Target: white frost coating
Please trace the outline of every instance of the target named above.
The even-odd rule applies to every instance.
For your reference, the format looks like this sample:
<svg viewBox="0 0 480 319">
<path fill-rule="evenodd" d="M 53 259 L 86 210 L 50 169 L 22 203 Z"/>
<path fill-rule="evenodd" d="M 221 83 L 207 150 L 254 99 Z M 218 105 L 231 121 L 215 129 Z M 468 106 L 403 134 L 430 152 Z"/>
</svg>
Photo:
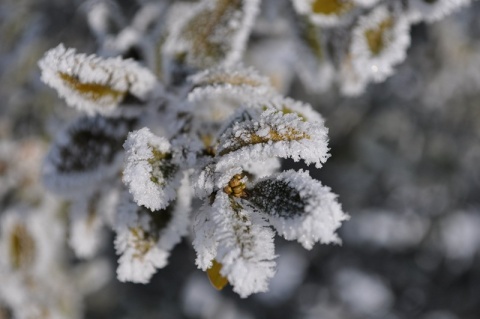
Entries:
<svg viewBox="0 0 480 319">
<path fill-rule="evenodd" d="M 254 175 L 255 178 L 260 178 L 265 176 L 270 175 L 278 171 L 281 166 L 281 161 L 277 158 L 269 158 L 271 159 L 266 159 L 262 161 L 255 162 L 251 161 L 243 161 L 241 165 L 242 169 L 247 172 Z"/>
<path fill-rule="evenodd" d="M 190 186 L 187 179 L 184 178 L 178 192 L 177 200 L 172 204 L 171 217 L 164 228 L 160 229 L 155 229 L 152 219 L 153 214 L 167 214 L 167 211 L 156 211 L 148 213 L 142 208 L 136 205 L 128 194 L 125 194 L 125 201 L 120 205 L 115 228 L 116 235 L 115 244 L 115 248 L 118 255 L 121 255 L 118 262 L 117 275 L 118 279 L 123 282 L 129 281 L 139 283 L 148 283 L 151 277 L 157 270 L 166 266 L 168 262 L 168 258 L 172 249 L 188 231 L 189 220 L 189 216 L 191 208 L 191 197 Z"/>
<path fill-rule="evenodd" d="M 165 208 L 176 196 L 176 189 L 180 182 L 181 175 L 177 165 L 175 169 L 171 167 L 171 159 L 154 159 L 154 151 L 163 154 L 170 154 L 170 144 L 167 139 L 153 135 L 149 129 L 145 127 L 137 131 L 131 132 L 125 142 L 124 147 L 126 151 L 125 168 L 124 167 L 123 181 L 128 187 L 130 192 L 133 196 L 136 203 L 152 210 L 157 210 Z M 168 164 L 170 170 L 177 170 L 176 172 L 172 172 L 168 178 L 165 178 L 164 174 L 160 168 Z M 153 160 L 155 160 L 155 165 L 148 162 Z M 155 183 L 152 179 L 156 179 Z"/>
<path fill-rule="evenodd" d="M 49 50 L 39 62 L 42 73 L 41 77 L 42 81 L 57 90 L 58 94 L 65 99 L 68 104 L 90 115 L 97 113 L 106 115 L 113 112 L 127 94 L 129 93 L 141 100 L 147 99 L 149 95 L 157 86 L 156 78 L 148 69 L 141 66 L 133 60 L 124 60 L 120 58 L 102 58 L 95 55 L 77 54 L 75 49 L 67 49 L 61 44 L 55 48 Z"/>
<path fill-rule="evenodd" d="M 292 0 L 295 9 L 298 13 L 303 15 L 307 15 L 314 24 L 324 27 L 333 27 L 345 24 L 345 23 L 349 22 L 352 16 L 353 6 L 346 6 L 345 9 L 338 13 L 325 14 L 319 13 L 315 13 L 312 8 L 313 4 L 316 0 Z M 346 0 L 346 3 L 352 1 Z M 327 1 L 332 1 L 330 0 L 324 0 Z"/>
<path fill-rule="evenodd" d="M 281 111 L 286 114 L 291 113 L 295 113 L 304 120 L 309 122 L 313 122 L 324 123 L 324 119 L 318 112 L 314 110 L 310 104 L 287 97 L 279 96 L 272 97 L 267 103 L 266 101 L 265 106 L 271 107 Z"/>
<path fill-rule="evenodd" d="M 367 15 L 360 18 L 357 25 L 353 30 L 352 41 L 350 47 L 350 54 L 353 70 L 362 77 L 375 82 L 379 82 L 383 81 L 394 72 L 393 67 L 404 60 L 406 57 L 406 52 L 410 44 L 410 23 L 403 15 L 398 16 L 388 11 L 387 6 L 379 6 Z M 378 53 L 372 51 L 369 45 L 366 34 L 368 31 L 377 32 L 381 32 L 381 47 Z M 382 24 L 387 24 L 383 28 Z"/>
<path fill-rule="evenodd" d="M 79 131 L 89 131 L 93 136 L 96 134 L 110 138 L 124 140 L 129 130 L 127 123 L 120 122 L 113 122 L 101 117 L 92 118 L 88 117 L 84 117 L 74 122 L 57 136 L 55 143 L 50 150 L 46 157 L 42 170 L 42 178 L 45 185 L 50 191 L 67 198 L 74 198 L 82 194 L 89 195 L 102 188 L 107 180 L 118 173 L 123 163 L 124 155 L 121 149 L 114 149 L 105 143 L 98 145 L 94 137 L 87 141 L 81 141 L 90 143 L 89 145 L 77 144 L 74 137 Z M 80 163 L 83 165 L 87 162 L 90 166 L 84 167 L 80 170 L 74 167 Z M 105 160 L 111 156 L 110 161 Z M 62 169 L 62 167 L 68 167 L 68 169 Z"/>
<path fill-rule="evenodd" d="M 100 205 L 99 204 L 98 198 L 92 197 L 94 198 L 79 198 L 72 204 L 70 214 L 70 222 L 69 245 L 74 251 L 77 257 L 89 259 L 93 257 L 98 251 L 103 241 L 103 230 L 104 222 Z"/>
<path fill-rule="evenodd" d="M 259 74 L 256 70 L 251 67 L 244 67 L 240 65 L 235 65 L 231 67 L 221 66 L 206 70 L 189 78 L 194 87 L 188 96 L 188 100 L 192 102 L 207 99 L 222 97 L 229 97 L 238 99 L 241 101 L 247 101 L 257 96 L 266 99 L 275 93 L 274 89 L 271 85 L 269 79 Z"/>
<path fill-rule="evenodd" d="M 212 207 L 212 214 L 214 222 L 216 225 L 215 234 L 218 244 L 216 260 L 222 264 L 221 274 L 226 277 L 235 290 L 243 299 L 253 293 L 268 291 L 268 280 L 273 277 L 275 273 L 275 263 L 274 244 L 273 240 L 274 234 L 262 218 L 252 211 L 245 210 L 242 206 L 233 207 L 228 195 L 222 192 L 218 192 Z M 237 203 L 234 205 L 241 205 Z"/>
<path fill-rule="evenodd" d="M 193 19 L 203 15 L 209 17 L 215 9 L 219 2 L 225 0 L 203 0 L 188 11 L 181 20 L 176 17 L 176 21 L 171 25 L 171 32 L 165 44 L 164 48 L 166 55 L 173 57 L 180 53 L 187 53 L 187 63 L 198 68 L 204 68 L 213 65 L 223 64 L 226 65 L 233 65 L 237 63 L 241 60 L 247 40 L 254 23 L 255 18 L 259 10 L 259 0 L 242 0 L 241 9 L 234 12 L 229 12 L 230 16 L 223 16 L 222 19 L 223 24 L 218 24 L 219 27 L 208 30 L 211 26 L 204 27 L 204 25 L 196 26 L 198 31 L 205 29 L 212 32 L 206 35 L 207 39 L 212 45 L 221 45 L 222 49 L 226 51 L 224 56 L 221 61 L 217 61 L 207 56 L 194 56 L 195 48 L 195 42 L 185 36 L 185 29 Z"/>
<path fill-rule="evenodd" d="M 192 174 L 192 183 L 194 186 L 196 196 L 203 199 L 212 194 L 215 189 L 221 189 L 228 184 L 228 183 L 234 175 L 242 173 L 242 166 L 229 167 L 226 171 L 222 172 L 215 171 L 214 165 L 207 165 L 206 167 L 196 174 Z"/>
<path fill-rule="evenodd" d="M 438 0 L 432 3 L 429 3 L 424 0 L 409 0 L 409 9 L 407 13 L 411 22 L 413 23 L 422 22 L 420 21 L 432 22 L 437 21 L 459 9 L 470 4 L 472 0 Z"/>
<path fill-rule="evenodd" d="M 197 267 L 205 271 L 212 266 L 212 261 L 215 257 L 217 253 L 218 242 L 215 237 L 215 233 L 216 225 L 213 221 L 211 207 L 209 204 L 205 203 L 197 212 L 194 217 L 194 220 L 192 228 L 194 237 L 193 242 L 193 246 L 197 256 L 195 262 Z"/>
<path fill-rule="evenodd" d="M 319 169 L 329 156 L 327 144 L 327 129 L 322 122 L 308 122 L 304 121 L 295 113 L 284 114 L 276 109 L 268 109 L 263 112 L 258 120 L 247 121 L 236 124 L 222 135 L 218 148 L 218 153 L 220 157 L 216 166 L 216 171 L 224 171 L 230 167 L 239 166 L 246 158 L 250 161 L 261 161 L 272 157 L 287 158 L 291 158 L 295 161 L 303 160 L 308 164 L 314 163 Z"/>
<path fill-rule="evenodd" d="M 296 240 L 300 243 L 307 249 L 311 249 L 316 242 L 327 244 L 330 243 L 340 243 L 341 241 L 335 232 L 340 227 L 341 223 L 350 217 L 343 212 L 341 206 L 337 201 L 337 196 L 331 192 L 329 187 L 322 186 L 320 182 L 311 178 L 307 172 L 301 170 L 297 172 L 293 170 L 289 170 L 275 175 L 271 176 L 259 181 L 259 183 L 265 180 L 273 180 L 285 182 L 290 187 L 296 190 L 301 199 L 305 204 L 301 211 L 297 212 L 291 211 L 279 211 L 279 209 L 289 209 L 286 207 L 279 207 L 274 211 L 264 212 L 270 223 L 274 227 L 278 234 L 289 240 Z M 288 214 L 288 217 L 281 217 L 286 214 Z"/>
<path fill-rule="evenodd" d="M 201 199 L 205 198 L 213 192 L 215 185 L 215 176 L 216 174 L 213 165 L 207 165 L 202 169 L 198 169 L 194 171 L 191 178 L 192 184 L 194 188 L 196 196 Z"/>
</svg>

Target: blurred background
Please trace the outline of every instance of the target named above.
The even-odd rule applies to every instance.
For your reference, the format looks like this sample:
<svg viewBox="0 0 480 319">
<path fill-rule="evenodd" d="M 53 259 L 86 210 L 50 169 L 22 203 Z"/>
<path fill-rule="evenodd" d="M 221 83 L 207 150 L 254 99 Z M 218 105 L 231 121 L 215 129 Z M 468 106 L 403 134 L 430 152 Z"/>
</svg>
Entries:
<svg viewBox="0 0 480 319">
<path fill-rule="evenodd" d="M 420 23 L 412 26 L 410 47 L 405 61 L 396 67 L 395 74 L 382 83 L 369 85 L 365 93 L 357 97 L 343 97 L 335 86 L 321 93 L 307 89 L 298 75 L 276 64 L 263 63 L 270 53 L 288 65 L 296 56 L 279 49 L 282 34 L 269 33 L 268 23 L 276 23 L 286 6 L 271 0 L 263 3 L 262 12 L 249 44 L 245 60 L 276 80 L 277 87 L 287 95 L 310 104 L 323 115 L 329 130 L 331 157 L 321 170 L 311 170 L 311 174 L 339 195 L 339 201 L 352 218 L 340 228 L 341 246 L 316 245 L 311 251 L 277 237 L 278 270 L 270 285 L 270 291 L 242 299 L 228 287 L 219 292 L 211 287 L 205 274 L 194 266 L 195 254 L 188 236 L 174 249 L 168 266 L 157 273 L 148 285 L 121 283 L 115 278 L 116 259 L 111 232 L 100 256 L 88 261 L 76 259 L 67 244 L 65 220 L 43 223 L 45 236 L 57 239 L 46 251 L 56 249 L 58 264 L 45 279 L 45 288 L 42 293 L 46 305 L 68 308 L 72 318 L 298 318 L 349 319 L 364 318 L 399 319 L 480 319 L 480 18 L 480 3 L 476 2 L 439 21 L 430 24 Z M 44 190 L 38 176 L 42 162 L 54 135 L 76 115 L 57 96 L 56 92 L 41 82 L 37 62 L 46 51 L 61 42 L 82 52 L 95 52 L 98 47 L 95 37 L 88 25 L 89 2 L 57 0 L 2 0 L 0 4 L 0 203 L 0 218 L 12 210 L 26 211 L 26 218 L 36 218 L 34 213 L 65 211 L 65 203 Z M 30 303 L 10 281 L 0 289 L 0 319 L 11 318 L 10 303 Z M 127 20 L 147 1 L 111 1 Z M 299 164 L 286 161 L 284 167 L 305 168 Z M 6 217 L 0 220 L 0 231 L 9 223 Z M 51 318 L 45 305 L 46 313 L 36 318 Z M 0 279 L 8 274 L 0 269 Z M 58 230 L 58 235 L 52 235 L 52 227 Z"/>
</svg>

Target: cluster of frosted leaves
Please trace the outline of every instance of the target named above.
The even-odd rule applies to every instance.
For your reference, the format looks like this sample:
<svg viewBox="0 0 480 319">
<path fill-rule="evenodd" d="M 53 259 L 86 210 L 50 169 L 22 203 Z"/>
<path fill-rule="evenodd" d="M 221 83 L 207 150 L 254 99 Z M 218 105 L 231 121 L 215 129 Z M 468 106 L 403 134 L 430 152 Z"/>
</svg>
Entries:
<svg viewBox="0 0 480 319">
<path fill-rule="evenodd" d="M 81 53 L 76 53 L 75 49 L 67 49 L 61 44 L 55 48 L 49 50 L 39 62 L 42 73 L 41 79 L 48 85 L 57 90 L 58 94 L 65 99 L 68 105 L 90 115 L 97 114 L 108 115 L 119 114 L 118 109 L 129 105 L 137 108 L 151 96 L 154 91 L 158 91 L 158 85 L 155 76 L 147 69 L 131 59 L 113 58 L 102 58 L 95 55 L 88 55 Z"/>
<path fill-rule="evenodd" d="M 71 199 L 70 230 L 70 244 L 79 257 L 90 258 L 98 252 L 102 245 L 101 230 L 105 224 L 116 232 L 115 246 L 120 259 L 117 274 L 121 281 L 147 283 L 156 270 L 165 266 L 172 248 L 188 230 L 192 188 L 204 204 L 194 215 L 193 226 L 197 265 L 207 271 L 216 288 L 230 283 L 235 291 L 243 297 L 266 290 L 276 267 L 273 239 L 275 232 L 289 240 L 296 240 L 309 249 L 316 243 L 339 243 L 335 232 L 347 216 L 342 212 L 335 195 L 304 172 L 276 173 L 280 166 L 279 160 L 288 158 L 321 167 L 328 157 L 327 134 L 323 119 L 309 105 L 277 95 L 267 79 L 250 68 L 245 68 L 238 64 L 259 4 L 256 0 L 234 1 L 207 0 L 199 2 L 189 14 L 172 25 L 161 53 L 192 70 L 213 66 L 188 78 L 180 77 L 183 87 L 173 87 L 173 94 L 164 96 L 164 102 L 159 103 L 158 85 L 153 75 L 131 60 L 82 55 L 60 47 L 49 51 L 41 62 L 42 78 L 62 95 L 65 86 L 57 86 L 48 81 L 60 74 L 54 61 L 69 65 L 67 84 L 75 83 L 65 95 L 67 103 L 94 116 L 79 118 L 57 138 L 47 158 L 44 168 L 45 185 L 50 189 Z M 99 87 L 110 95 L 112 90 L 126 93 L 103 112 L 96 95 L 89 109 L 80 106 L 70 96 L 80 96 L 82 101 L 90 100 Z M 139 94 L 134 83 L 127 82 L 124 88 L 115 87 L 119 70 L 123 70 L 119 81 L 135 77 L 144 71 L 150 85 L 139 83 L 146 94 Z M 136 98 L 136 106 L 144 106 L 145 111 L 127 115 L 121 109 L 131 95 Z M 92 78 L 97 67 L 111 75 L 99 82 Z M 282 200 L 282 207 L 266 205 L 287 194 L 290 198 Z M 120 174 L 128 192 L 122 190 L 114 181 Z M 107 185 L 111 185 L 112 200 L 108 199 Z M 102 26 L 97 25 L 97 30 L 102 33 Z M 114 71 L 108 68 L 115 63 Z M 179 85 L 174 80 L 169 85 Z"/>
<path fill-rule="evenodd" d="M 471 0 L 409 0 L 403 1 L 387 0 L 291 0 L 297 14 L 294 18 L 295 44 L 301 57 L 294 62 L 299 77 L 307 88 L 315 92 L 328 90 L 335 82 L 343 95 L 358 95 L 364 92 L 369 83 L 383 81 L 394 73 L 395 66 L 404 61 L 410 42 L 410 25 L 424 21 L 429 22 L 438 20 L 458 9 L 471 3 Z"/>
<path fill-rule="evenodd" d="M 290 171 L 278 174 L 278 158 L 288 158 L 321 167 L 328 157 L 327 132 L 322 118 L 307 105 L 293 100 L 277 96 L 264 103 L 251 103 L 239 108 L 218 131 L 213 149 L 204 158 L 200 158 L 192 178 L 197 196 L 206 200 L 204 204 L 194 217 L 194 247 L 197 253 L 197 266 L 207 271 L 213 284 L 219 288 L 228 283 L 233 286 L 233 290 L 243 297 L 267 290 L 269 280 L 275 273 L 274 233 L 272 227 L 281 236 L 289 240 L 296 240 L 309 250 L 316 242 L 327 243 L 339 243 L 335 231 L 347 217 L 329 189 L 313 179 L 305 172 Z"/>
<path fill-rule="evenodd" d="M 137 205 L 129 194 L 125 193 L 122 197 L 113 228 L 116 233 L 115 246 L 117 252 L 120 256 L 117 271 L 118 279 L 123 282 L 127 281 L 139 283 L 148 283 L 151 277 L 157 270 L 166 266 L 168 262 L 168 258 L 172 249 L 188 231 L 191 196 L 190 185 L 185 177 L 178 189 L 176 199 L 163 209 L 153 210 Z"/>
<path fill-rule="evenodd" d="M 186 96 L 189 105 L 181 109 L 182 117 L 189 118 L 177 134 L 171 134 L 170 138 L 156 134 L 146 127 L 130 133 L 124 145 L 126 152 L 123 180 L 131 195 L 119 214 L 120 224 L 114 227 L 117 233 L 116 247 L 120 257 L 118 275 L 122 281 L 147 282 L 155 271 L 165 265 L 170 250 L 183 233 L 182 228 L 172 221 L 178 231 L 174 240 L 168 240 L 168 245 L 161 244 L 163 236 L 154 223 L 181 217 L 177 206 L 190 201 L 182 194 L 181 178 L 185 173 L 189 175 L 196 196 L 206 201 L 194 217 L 194 246 L 197 253 L 197 265 L 207 272 L 217 288 L 230 283 L 235 291 L 243 297 L 268 289 L 268 281 L 275 273 L 274 231 L 289 240 L 297 240 L 309 249 L 317 242 L 326 243 L 338 242 L 335 231 L 346 217 L 332 193 L 304 172 L 290 172 L 278 175 L 279 159 L 288 158 L 321 167 L 328 157 L 327 132 L 322 117 L 306 104 L 274 94 L 269 82 L 252 70 L 235 67 L 229 71 L 224 67 L 207 70 L 191 78 L 189 92 Z M 202 91 L 221 95 L 248 89 L 251 95 L 245 97 L 239 96 L 222 118 L 210 120 L 216 125 L 194 125 L 206 121 L 200 108 L 209 108 L 200 97 Z M 291 214 L 287 216 L 277 207 L 266 207 L 264 203 L 284 194 L 299 194 L 281 203 Z M 265 183 L 275 179 L 283 181 L 272 185 Z M 282 187 L 279 194 L 275 195 L 276 186 Z"/>
<path fill-rule="evenodd" d="M 240 61 L 249 35 L 259 8 L 260 0 L 203 0 L 190 7 L 188 13 L 174 24 L 171 29 L 164 50 L 166 55 L 169 59 L 193 69 L 203 69 L 220 64 L 230 65 Z"/>
</svg>

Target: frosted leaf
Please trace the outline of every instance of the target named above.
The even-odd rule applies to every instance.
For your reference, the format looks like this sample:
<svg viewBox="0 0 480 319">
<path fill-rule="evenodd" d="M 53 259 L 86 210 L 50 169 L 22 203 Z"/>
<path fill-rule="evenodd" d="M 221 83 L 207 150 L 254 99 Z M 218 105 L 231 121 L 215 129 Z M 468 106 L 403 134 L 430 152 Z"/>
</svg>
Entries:
<svg viewBox="0 0 480 319">
<path fill-rule="evenodd" d="M 336 195 L 330 192 L 330 188 L 322 186 L 320 182 L 314 180 L 304 171 L 289 170 L 276 175 L 265 178 L 256 183 L 252 188 L 247 190 L 247 199 L 266 216 L 269 222 L 281 236 L 288 240 L 297 240 L 307 249 L 311 249 L 316 242 L 325 243 L 339 243 L 340 240 L 335 232 L 340 226 L 342 221 L 347 220 L 348 216 L 342 210 L 336 199 Z"/>
<path fill-rule="evenodd" d="M 263 112 L 258 120 L 254 120 L 237 123 L 223 134 L 220 140 L 218 148 L 219 159 L 216 168 L 219 171 L 223 171 L 229 167 L 237 166 L 247 159 L 250 161 L 259 161 L 274 157 L 287 158 L 291 158 L 295 161 L 303 160 L 308 164 L 314 163 L 319 169 L 328 157 L 327 136 L 327 130 L 322 122 L 306 122 L 295 113 L 290 113 L 284 114 L 283 112 L 270 108 Z"/>
<path fill-rule="evenodd" d="M 268 280 L 273 277 L 275 270 L 275 264 L 274 243 L 273 241 L 274 233 L 256 212 L 244 208 L 241 203 L 222 192 L 218 192 L 212 207 L 212 212 L 213 220 L 216 226 L 215 235 L 218 243 L 216 260 L 222 265 L 220 272 L 222 276 L 226 277 L 232 286 L 234 291 L 244 298 L 253 293 L 268 291 Z"/>
<path fill-rule="evenodd" d="M 267 78 L 261 75 L 251 67 L 247 68 L 238 65 L 233 67 L 228 67 L 222 66 L 207 70 L 190 77 L 193 88 L 187 97 L 192 102 L 200 100 L 222 97 L 229 97 L 238 99 L 241 101 L 246 101 L 252 99 L 256 96 L 262 96 L 266 99 L 270 95 L 274 94 L 274 90 Z"/>
<path fill-rule="evenodd" d="M 218 244 L 215 237 L 215 233 L 216 225 L 213 221 L 211 206 L 208 204 L 204 204 L 195 214 L 192 228 L 194 237 L 193 244 L 197 257 L 195 262 L 198 267 L 204 271 L 205 271 L 212 266 L 212 261 L 215 257 L 217 253 L 217 248 Z"/>
<path fill-rule="evenodd" d="M 70 222 L 69 245 L 74 251 L 77 257 L 82 258 L 92 258 L 98 251 L 103 241 L 103 235 L 104 218 L 99 195 L 97 194 L 89 198 L 82 197 L 76 200 L 72 204 L 70 214 Z"/>
<path fill-rule="evenodd" d="M 403 61 L 406 57 L 406 52 L 410 44 L 410 24 L 407 19 L 400 15 L 396 15 L 388 11 L 387 6 L 379 6 L 367 15 L 361 17 L 353 31 L 353 35 L 350 47 L 349 54 L 355 72 L 362 77 L 378 82 L 384 81 L 389 76 L 393 74 L 395 65 Z"/>
<path fill-rule="evenodd" d="M 99 116 L 95 117 L 83 117 L 75 121 L 63 132 L 59 134 L 46 159 L 43 169 L 43 176 L 44 182 L 48 189 L 60 195 L 69 197 L 76 196 L 80 193 L 92 193 L 103 186 L 103 182 L 119 173 L 123 160 L 123 152 L 122 145 L 129 131 L 134 127 L 137 120 L 117 118 L 106 118 Z"/>
<path fill-rule="evenodd" d="M 355 5 L 353 0 L 292 0 L 294 7 L 299 14 L 307 15 L 312 22 L 320 26 L 325 26 L 330 27 L 339 25 L 345 23 L 348 18 L 354 9 Z"/>
<path fill-rule="evenodd" d="M 42 73 L 41 77 L 42 81 L 57 90 L 58 94 L 65 99 L 68 104 L 90 115 L 98 113 L 105 115 L 114 112 L 122 102 L 133 98 L 144 102 L 155 88 L 159 89 L 155 76 L 147 69 L 132 60 L 124 60 L 120 58 L 102 58 L 95 55 L 78 54 L 74 49 L 67 49 L 61 44 L 55 48 L 49 50 L 39 62 Z"/>
<path fill-rule="evenodd" d="M 50 211 L 34 210 L 26 210 L 22 208 L 12 208 L 0 214 L 0 253 L 2 257 L 0 260 L 0 274 L 5 271 L 11 275 L 20 272 L 43 276 L 50 273 L 52 267 L 58 260 L 64 236 L 64 230 L 59 220 L 53 216 Z M 46 209 L 52 209 L 51 206 Z"/>
<path fill-rule="evenodd" d="M 179 189 L 177 200 L 163 210 L 152 211 L 142 206 L 137 206 L 129 194 L 125 194 L 125 200 L 119 207 L 116 225 L 114 229 L 116 233 L 115 246 L 117 254 L 120 255 L 117 271 L 118 279 L 123 282 L 127 281 L 139 283 L 147 283 L 156 270 L 165 267 L 168 262 L 168 258 L 172 249 L 188 231 L 191 195 L 187 181 L 184 179 L 182 185 Z"/>
<path fill-rule="evenodd" d="M 172 26 L 172 31 L 165 46 L 166 53 L 180 62 L 189 65 L 190 67 L 204 69 L 222 63 L 229 65 L 237 63 L 241 58 L 259 6 L 259 0 L 203 0 L 190 10 L 189 14 Z"/>
<path fill-rule="evenodd" d="M 423 20 L 430 22 L 438 21 L 439 20 L 457 10 L 468 5 L 473 1 L 470 0 L 408 0 L 408 9 L 407 13 L 412 22 L 419 22 Z"/>
<path fill-rule="evenodd" d="M 329 60 L 329 56 L 326 49 L 327 45 L 323 30 L 314 24 L 304 16 L 298 16 L 296 19 L 296 25 L 295 49 L 301 57 L 294 61 L 296 70 L 304 86 L 309 90 L 313 92 L 323 92 L 330 88 L 334 78 L 334 69 L 333 65 Z"/>
<path fill-rule="evenodd" d="M 125 166 L 123 174 L 123 181 L 128 187 L 130 192 L 133 196 L 136 203 L 152 210 L 157 210 L 165 208 L 176 196 L 176 190 L 179 184 L 182 175 L 179 165 L 174 162 L 170 144 L 167 139 L 154 135 L 147 127 L 131 133 L 130 132 L 124 146 L 126 153 Z"/>
</svg>

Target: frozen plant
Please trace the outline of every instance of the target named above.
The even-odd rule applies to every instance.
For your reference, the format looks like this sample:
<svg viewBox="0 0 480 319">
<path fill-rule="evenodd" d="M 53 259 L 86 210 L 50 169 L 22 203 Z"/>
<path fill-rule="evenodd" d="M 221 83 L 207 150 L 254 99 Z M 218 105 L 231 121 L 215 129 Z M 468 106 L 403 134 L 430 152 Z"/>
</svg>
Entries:
<svg viewBox="0 0 480 319">
<path fill-rule="evenodd" d="M 69 105 L 86 114 L 73 122 L 58 136 L 47 157 L 43 170 L 45 186 L 72 201 L 70 216 L 70 244 L 79 258 L 93 258 L 102 246 L 104 226 L 111 227 L 116 234 L 115 247 L 119 257 L 118 280 L 147 283 L 156 270 L 165 266 L 172 248 L 191 230 L 197 266 L 207 272 L 214 286 L 221 288 L 229 282 L 241 297 L 268 290 L 268 282 L 275 272 L 274 232 L 288 240 L 296 240 L 309 250 L 316 243 L 340 243 L 336 231 L 347 217 L 333 193 L 305 171 L 279 171 L 281 158 L 289 158 L 319 167 L 328 159 L 327 132 L 323 119 L 308 105 L 282 96 L 270 85 L 269 80 L 250 67 L 241 66 L 240 61 L 259 3 L 253 0 L 243 1 L 203 1 L 183 23 L 175 22 L 165 43 L 165 55 L 173 60 L 161 75 L 163 81 L 145 66 L 133 59 L 82 54 L 60 45 L 46 53 L 39 63 L 43 81 L 57 90 Z M 194 196 L 204 202 L 200 207 L 191 207 Z"/>
<path fill-rule="evenodd" d="M 115 248 L 119 256 L 118 280 L 147 283 L 158 269 L 164 267 L 174 246 L 190 232 L 197 256 L 196 265 L 207 273 L 215 287 L 221 288 L 229 282 L 241 297 L 267 290 L 269 280 L 275 272 L 274 234 L 297 241 L 309 250 L 317 243 L 340 243 L 336 231 L 347 217 L 333 193 L 305 171 L 280 171 L 280 159 L 293 159 L 320 168 L 329 156 L 328 140 L 323 118 L 307 104 L 286 97 L 276 89 L 296 72 L 308 89 L 328 90 L 335 83 L 344 95 L 362 94 L 370 82 L 381 82 L 394 73 L 394 67 L 405 59 L 410 42 L 410 26 L 414 23 L 437 20 L 470 0 L 304 0 L 278 1 L 289 17 L 273 17 L 288 23 L 287 32 L 255 22 L 260 11 L 260 0 L 202 0 L 195 2 L 145 2 L 128 26 L 110 2 L 92 1 L 87 4 L 87 20 L 99 43 L 98 53 L 87 55 L 60 44 L 46 53 L 39 63 L 43 81 L 56 90 L 66 103 L 84 114 L 58 135 L 47 157 L 43 170 L 45 186 L 72 201 L 70 217 L 70 244 L 79 258 L 91 258 L 98 254 L 103 244 L 105 228 L 110 228 L 116 233 Z M 243 58 L 252 31 L 261 39 L 267 34 L 282 34 L 271 47 L 298 48 L 289 58 L 273 54 L 268 75 L 275 79 L 275 66 L 287 60 L 276 86 L 252 66 L 245 66 Z M 109 29 L 111 25 L 117 26 L 117 34 Z"/>
</svg>

